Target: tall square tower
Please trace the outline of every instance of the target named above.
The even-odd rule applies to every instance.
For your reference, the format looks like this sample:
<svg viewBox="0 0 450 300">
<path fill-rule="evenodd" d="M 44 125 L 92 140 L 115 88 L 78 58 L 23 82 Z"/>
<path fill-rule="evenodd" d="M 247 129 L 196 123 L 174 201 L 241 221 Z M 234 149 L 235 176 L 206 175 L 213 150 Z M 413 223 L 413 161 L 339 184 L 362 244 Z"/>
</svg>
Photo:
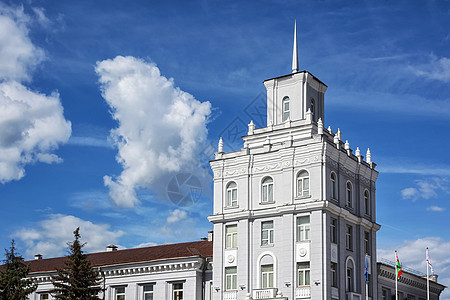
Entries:
<svg viewBox="0 0 450 300">
<path fill-rule="evenodd" d="M 307 71 L 298 71 L 296 38 L 294 38 L 293 73 L 264 81 L 267 91 L 267 127 L 256 129 L 251 121 L 242 150 L 225 154 L 219 141 L 219 150 L 211 164 L 214 175 L 214 208 L 209 220 L 214 224 L 213 299 L 348 299 L 364 299 L 367 295 L 372 299 L 377 299 L 376 252 L 376 232 L 380 227 L 375 221 L 375 184 L 378 174 L 368 152 L 365 161 L 357 148 L 354 154 L 348 143 L 341 140 L 341 131 L 324 130 L 324 96 L 327 86 Z"/>
</svg>

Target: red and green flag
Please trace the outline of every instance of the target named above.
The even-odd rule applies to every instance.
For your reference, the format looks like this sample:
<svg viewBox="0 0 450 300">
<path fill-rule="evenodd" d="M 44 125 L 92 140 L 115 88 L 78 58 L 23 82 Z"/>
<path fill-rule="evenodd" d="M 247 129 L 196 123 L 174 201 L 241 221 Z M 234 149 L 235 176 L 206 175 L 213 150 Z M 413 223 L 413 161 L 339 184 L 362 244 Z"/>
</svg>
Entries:
<svg viewBox="0 0 450 300">
<path fill-rule="evenodd" d="M 397 252 L 395 252 L 396 258 L 396 265 L 395 265 L 397 280 L 402 274 L 402 270 L 401 265 L 398 258 Z"/>
</svg>

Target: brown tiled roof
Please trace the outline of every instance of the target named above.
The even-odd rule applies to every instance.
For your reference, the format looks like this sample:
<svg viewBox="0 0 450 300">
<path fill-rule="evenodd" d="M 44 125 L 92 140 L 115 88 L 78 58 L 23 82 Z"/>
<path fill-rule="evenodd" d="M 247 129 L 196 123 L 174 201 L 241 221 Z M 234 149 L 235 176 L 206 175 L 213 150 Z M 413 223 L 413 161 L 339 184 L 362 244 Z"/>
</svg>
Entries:
<svg viewBox="0 0 450 300">
<path fill-rule="evenodd" d="M 87 257 L 94 267 L 118 264 L 149 261 L 164 259 L 201 256 L 208 258 L 213 256 L 213 243 L 209 241 L 198 241 L 194 242 L 171 244 L 154 246 L 113 251 L 102 252 L 87 254 Z M 23 263 L 30 265 L 31 269 L 30 273 L 39 272 L 53 271 L 57 269 L 63 269 L 65 265 L 66 257 L 54 258 L 26 261 Z"/>
</svg>

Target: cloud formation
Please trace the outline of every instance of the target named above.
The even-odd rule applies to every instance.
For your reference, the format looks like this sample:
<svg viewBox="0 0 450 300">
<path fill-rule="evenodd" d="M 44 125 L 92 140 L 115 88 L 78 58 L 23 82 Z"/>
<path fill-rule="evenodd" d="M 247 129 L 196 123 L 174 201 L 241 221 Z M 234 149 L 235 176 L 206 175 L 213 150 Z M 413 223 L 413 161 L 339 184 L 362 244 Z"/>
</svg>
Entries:
<svg viewBox="0 0 450 300">
<path fill-rule="evenodd" d="M 444 57 L 439 58 L 435 55 L 431 55 L 431 59 L 429 64 L 425 65 L 415 68 L 415 74 L 418 76 L 423 76 L 428 78 L 445 82 L 450 82 L 450 58 Z"/>
<path fill-rule="evenodd" d="M 207 134 L 206 126 L 211 110 L 210 102 L 200 102 L 191 95 L 174 86 L 173 80 L 162 76 L 156 65 L 133 57 L 126 57 L 118 56 L 111 60 L 105 60 L 97 63 L 96 70 L 98 74 L 103 97 L 111 108 L 112 117 L 118 122 L 118 127 L 111 131 L 111 136 L 118 149 L 117 160 L 123 167 L 122 173 L 118 176 L 104 176 L 104 183 L 109 189 L 111 198 L 117 206 L 132 207 L 139 203 L 136 193 L 136 188 L 148 188 L 156 190 L 167 184 L 162 179 L 181 171 L 195 172 L 199 169 L 196 157 L 199 151 L 199 146 L 205 142 Z"/>
<path fill-rule="evenodd" d="M 93 252 L 104 251 L 106 246 L 112 243 L 116 244 L 118 240 L 125 233 L 122 231 L 113 231 L 109 230 L 109 225 L 105 224 L 95 224 L 70 215 L 56 214 L 51 214 L 49 218 L 38 223 L 35 228 L 24 228 L 14 233 L 13 237 L 23 242 L 26 247 L 25 256 L 30 259 L 36 254 L 41 254 L 45 257 L 52 257 L 64 255 L 67 248 L 67 243 L 73 241 L 73 231 L 80 226 L 81 241 L 86 243 L 84 250 L 87 252 Z"/>
<path fill-rule="evenodd" d="M 30 73 L 42 60 L 44 56 L 42 50 L 34 46 L 28 36 L 29 17 L 23 11 L 23 7 L 13 8 L 0 4 L 0 135 L 0 183 L 21 179 L 25 174 L 25 166 L 34 162 L 53 163 L 58 163 L 63 160 L 51 152 L 58 148 L 59 144 L 67 142 L 71 134 L 71 123 L 64 118 L 62 105 L 59 98 L 59 94 L 55 92 L 50 95 L 46 95 L 32 91 L 23 85 L 20 81 L 28 81 L 31 77 Z"/>
<path fill-rule="evenodd" d="M 438 197 L 438 192 L 443 192 L 448 193 L 450 192 L 448 187 L 449 181 L 445 178 L 440 178 L 436 177 L 428 180 L 415 180 L 416 186 L 414 187 L 409 187 L 401 190 L 401 194 L 403 199 L 410 199 L 414 201 L 420 199 L 424 199 L 428 200 L 429 199 Z"/>
</svg>

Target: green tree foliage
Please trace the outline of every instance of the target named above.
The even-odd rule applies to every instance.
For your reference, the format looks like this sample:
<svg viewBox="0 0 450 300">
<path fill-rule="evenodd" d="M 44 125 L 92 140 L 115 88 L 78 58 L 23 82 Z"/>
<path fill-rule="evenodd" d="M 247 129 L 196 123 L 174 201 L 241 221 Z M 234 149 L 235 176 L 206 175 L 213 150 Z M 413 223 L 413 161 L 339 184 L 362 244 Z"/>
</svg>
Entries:
<svg viewBox="0 0 450 300">
<path fill-rule="evenodd" d="M 49 292 L 57 299 L 72 300 L 99 300 L 98 296 L 100 281 L 100 277 L 98 272 L 92 268 L 91 264 L 82 250 L 85 244 L 81 244 L 80 241 L 79 227 L 74 232 L 75 239 L 72 243 L 68 243 L 68 254 L 64 269 L 58 270 L 56 276 L 52 277 L 52 282 L 55 288 Z"/>
<path fill-rule="evenodd" d="M 32 280 L 27 278 L 30 268 L 23 262 L 23 258 L 17 254 L 14 241 L 12 240 L 10 248 L 5 250 L 5 257 L 4 264 L 0 270 L 0 300 L 25 300 L 27 296 L 37 289 L 37 285 Z"/>
</svg>

